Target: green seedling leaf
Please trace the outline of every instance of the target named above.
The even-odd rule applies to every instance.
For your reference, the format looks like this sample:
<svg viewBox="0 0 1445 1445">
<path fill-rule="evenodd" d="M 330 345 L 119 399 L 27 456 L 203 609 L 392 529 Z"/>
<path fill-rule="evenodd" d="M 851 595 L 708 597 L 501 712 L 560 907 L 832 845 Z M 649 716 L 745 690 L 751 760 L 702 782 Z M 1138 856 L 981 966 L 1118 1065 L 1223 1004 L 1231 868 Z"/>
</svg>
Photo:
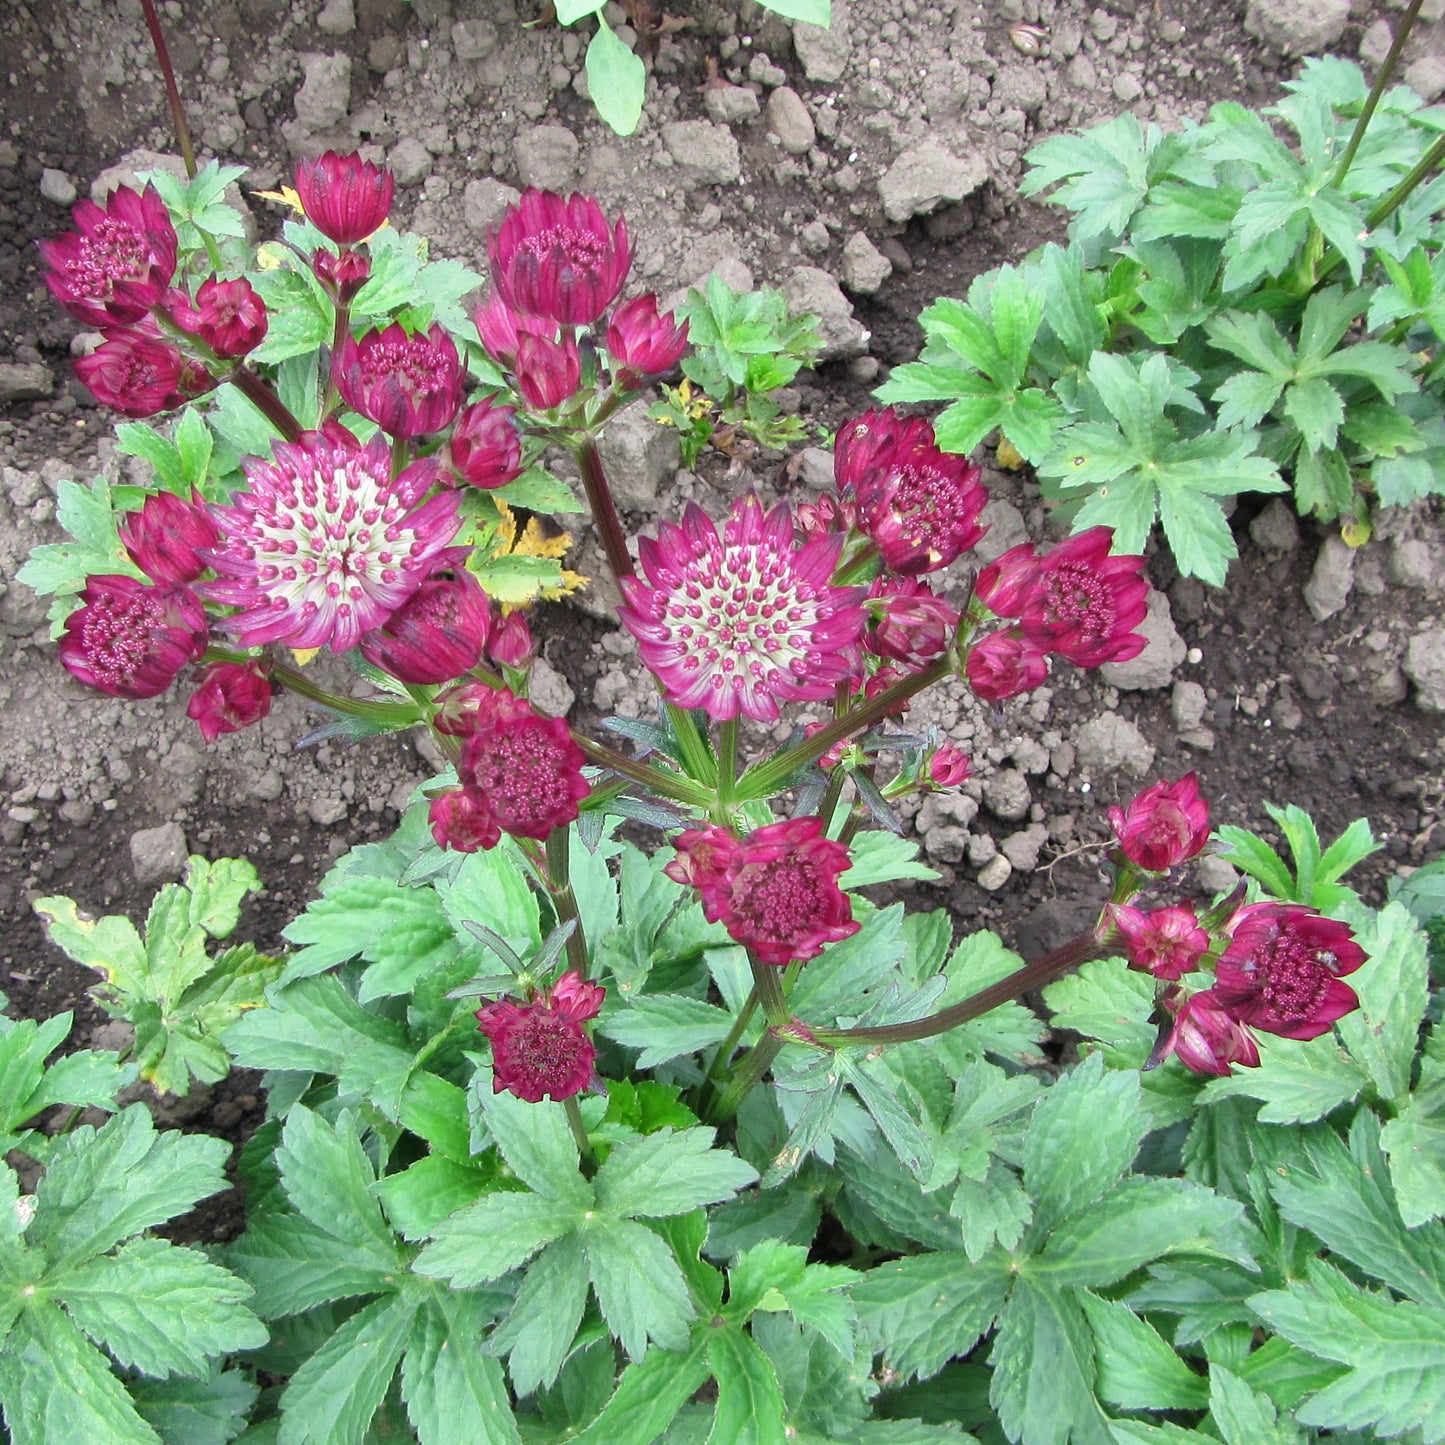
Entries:
<svg viewBox="0 0 1445 1445">
<path fill-rule="evenodd" d="M 646 88 L 646 70 L 641 59 L 620 42 L 604 20 L 599 19 L 597 29 L 588 47 L 585 63 L 589 95 L 602 118 L 618 135 L 628 136 L 634 132 L 640 119 Z"/>
</svg>

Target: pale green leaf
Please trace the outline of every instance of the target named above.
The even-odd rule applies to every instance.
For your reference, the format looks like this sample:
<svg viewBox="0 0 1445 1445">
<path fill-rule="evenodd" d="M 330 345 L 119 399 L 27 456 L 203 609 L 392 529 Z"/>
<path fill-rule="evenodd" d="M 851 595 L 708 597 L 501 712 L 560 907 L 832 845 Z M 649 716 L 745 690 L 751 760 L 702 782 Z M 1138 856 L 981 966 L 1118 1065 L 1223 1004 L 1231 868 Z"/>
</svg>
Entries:
<svg viewBox="0 0 1445 1445">
<path fill-rule="evenodd" d="M 1306 1042 L 1273 1036 L 1259 1037 L 1260 1064 L 1258 1068 L 1242 1069 L 1226 1077 L 1210 1080 L 1199 1096 L 1205 1103 L 1239 1094 L 1264 1101 L 1259 1116 L 1262 1123 L 1289 1124 L 1308 1123 L 1322 1118 L 1338 1106 L 1355 1098 L 1366 1082 L 1366 1073 L 1339 1045 L 1331 1033 Z"/>
<path fill-rule="evenodd" d="M 1267 1396 L 1254 1390 L 1242 1379 L 1217 1363 L 1211 1362 L 1208 1391 L 1210 1413 L 1227 1445 L 1300 1445 L 1302 1434 L 1292 1421 L 1279 1419 L 1274 1405 Z"/>
<path fill-rule="evenodd" d="M 689 1326 L 695 1312 L 685 1279 L 670 1249 L 656 1233 L 630 1220 L 591 1220 L 583 1233 L 590 1277 L 605 1321 L 634 1363 L 642 1361 L 649 1340 L 671 1351 L 686 1347 Z"/>
<path fill-rule="evenodd" d="M 679 1056 L 696 1052 L 723 1039 L 731 1028 L 732 1018 L 726 1011 L 699 999 L 674 994 L 638 995 L 627 1001 L 625 1006 L 603 1018 L 598 1030 L 624 1046 L 640 1050 L 636 1068 L 650 1069 Z"/>
<path fill-rule="evenodd" d="M 572 1346 L 588 1296 L 589 1280 L 586 1255 L 578 1236 L 572 1233 L 552 1243 L 530 1264 L 508 1318 L 492 1333 L 491 1346 L 498 1353 L 509 1353 L 509 1370 L 517 1397 L 527 1396 L 540 1386 L 552 1386 Z"/>
<path fill-rule="evenodd" d="M 578 1169 L 577 1144 L 568 1125 L 563 1105 L 555 1102 L 528 1103 L 507 1091 L 497 1092 L 479 1077 L 478 1086 L 482 1116 L 502 1155 L 520 1180 L 542 1196 L 580 1208 L 590 1204 L 593 1191 Z"/>
<path fill-rule="evenodd" d="M 700 1128 L 675 1131 L 668 1127 L 641 1138 L 616 1144 L 594 1179 L 597 1207 L 621 1216 L 662 1217 L 686 1213 L 703 1206 L 720 1203 L 757 1180 L 757 1170 L 727 1150 L 714 1148 L 715 1130 Z"/>
<path fill-rule="evenodd" d="M 749 1335 L 733 1327 L 710 1331 L 707 1341 L 707 1360 L 717 1386 L 717 1401 L 712 1429 L 707 1438 L 710 1445 L 783 1445 L 787 1438 L 783 1395 L 772 1363 Z"/>
<path fill-rule="evenodd" d="M 352 1244 L 320 1229 L 297 1214 L 252 1214 L 246 1233 L 227 1250 L 225 1258 L 256 1290 L 256 1307 L 268 1320 L 295 1315 L 338 1300 L 393 1290 L 400 1274 L 396 1264 L 388 1267 L 359 1252 Z"/>
<path fill-rule="evenodd" d="M 621 43 L 605 21 L 599 18 L 597 30 L 588 47 L 585 63 L 589 95 L 603 120 L 619 135 L 628 136 L 634 132 L 640 119 L 646 88 L 646 71 L 642 60 Z"/>
<path fill-rule="evenodd" d="M 465 1298 L 453 1296 L 434 1301 L 416 1312 L 402 1367 L 402 1390 L 408 1413 L 421 1445 L 518 1445 L 520 1437 L 509 1403 L 500 1365 L 479 1347 L 476 1312 Z"/>
<path fill-rule="evenodd" d="M 571 1231 L 580 1223 L 582 1210 L 573 1204 L 553 1201 L 534 1194 L 505 1192 L 489 1196 L 449 1217 L 435 1228 L 432 1241 L 421 1252 L 412 1266 L 419 1275 L 448 1279 L 455 1288 L 469 1288 L 498 1278 L 525 1263 L 545 1245 Z"/>
<path fill-rule="evenodd" d="M 395 1238 L 371 1189 L 376 1179 L 373 1168 L 359 1141 L 355 1116 L 343 1110 L 332 1125 L 299 1103 L 289 1111 L 275 1156 L 287 1196 L 302 1215 L 319 1228 L 353 1245 L 365 1263 L 384 1268 L 396 1262 Z"/>
<path fill-rule="evenodd" d="M 604 1409 L 575 1439 L 572 1445 L 649 1445 L 659 1437 L 699 1387 L 711 1377 L 705 1354 L 705 1340 L 695 1338 L 684 1353 L 652 1347 L 641 1363 L 627 1366 L 620 1376 L 616 1390 Z"/>
<path fill-rule="evenodd" d="M 1398 1114 L 1384 1126 L 1380 1138 L 1380 1147 L 1389 1159 L 1391 1178 L 1403 1222 L 1412 1229 L 1445 1213 L 1445 1032 L 1437 1025 L 1429 1035 L 1421 1061 L 1419 1082 Z"/>
<path fill-rule="evenodd" d="M 1098 1374 L 1097 1391 L 1099 1397 L 1118 1407 L 1138 1410 L 1203 1409 L 1208 1405 L 1208 1381 L 1194 1373 L 1152 1326 L 1123 1303 L 1101 1298 L 1085 1290 L 1076 1295 L 1093 1333 Z"/>
</svg>

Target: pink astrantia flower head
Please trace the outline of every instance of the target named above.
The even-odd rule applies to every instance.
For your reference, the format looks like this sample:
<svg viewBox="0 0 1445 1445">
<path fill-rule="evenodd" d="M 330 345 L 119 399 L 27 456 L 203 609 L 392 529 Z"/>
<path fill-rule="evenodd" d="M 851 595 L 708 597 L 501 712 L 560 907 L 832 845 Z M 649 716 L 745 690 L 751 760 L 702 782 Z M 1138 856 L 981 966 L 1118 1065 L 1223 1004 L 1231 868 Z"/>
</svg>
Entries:
<svg viewBox="0 0 1445 1445">
<path fill-rule="evenodd" d="M 344 250 L 340 254 L 319 248 L 311 257 L 313 273 L 335 303 L 349 306 L 370 276 L 370 262 L 368 257 L 360 251 Z"/>
<path fill-rule="evenodd" d="M 929 759 L 927 773 L 927 778 L 934 788 L 945 789 L 959 787 L 971 774 L 971 759 L 953 741 L 945 741 L 937 747 Z"/>
<path fill-rule="evenodd" d="M 1146 617 L 1148 585 L 1142 574 L 1143 556 L 1111 556 L 1113 529 L 1099 526 L 1072 537 L 1053 549 L 1041 562 L 1023 603 L 1021 621 L 1024 631 L 1047 648 L 1081 667 L 1092 668 L 1111 661 L 1126 661 L 1138 655 L 1146 645 L 1146 638 L 1133 631 Z"/>
<path fill-rule="evenodd" d="M 230 505 L 210 508 L 222 540 L 204 556 L 220 577 L 202 587 L 207 597 L 242 609 L 223 624 L 246 647 L 281 641 L 295 648 L 328 646 L 338 653 L 354 647 L 363 633 L 378 627 L 417 590 L 458 528 L 458 494 L 450 490 L 425 498 L 438 472 L 434 460 L 418 461 L 391 480 L 389 446 L 380 434 L 366 447 L 313 431 L 294 444 L 277 444 L 274 461 L 247 464 L 247 488 L 232 495 Z"/>
<path fill-rule="evenodd" d="M 183 291 L 173 290 L 166 295 L 165 310 L 171 321 L 223 358 L 237 358 L 245 355 L 261 344 L 267 334 L 268 320 L 264 302 L 248 281 L 241 278 L 225 280 L 213 275 L 201 284 L 193 302 Z"/>
<path fill-rule="evenodd" d="M 201 601 L 186 587 L 153 586 L 122 575 L 90 576 L 77 609 L 69 616 L 59 647 L 62 664 L 80 681 L 112 695 L 135 699 L 153 698 L 167 690 L 183 667 L 199 658 L 207 645 L 208 627 Z"/>
<path fill-rule="evenodd" d="M 118 527 L 119 537 L 131 559 L 152 582 L 177 585 L 196 581 L 207 564 L 198 553 L 214 546 L 219 540 L 219 532 L 204 507 L 170 492 L 160 492 L 148 496 L 140 509 L 125 514 Z"/>
<path fill-rule="evenodd" d="M 688 504 L 681 526 L 663 522 L 655 539 L 642 538 L 639 551 L 644 578 L 621 579 L 625 600 L 620 619 L 637 638 L 642 659 L 663 685 L 667 700 L 685 708 L 703 708 L 715 719 L 744 715 L 768 723 L 779 721 L 779 702 L 832 697 L 835 683 L 855 673 L 857 647 L 865 622 L 858 589 L 836 587 L 830 582 L 844 540 L 838 535 L 817 538 L 795 547 L 791 513 L 784 503 L 765 514 L 755 494 L 737 500 L 720 536 L 715 524 L 696 504 Z"/>
<path fill-rule="evenodd" d="M 473 486 L 488 490 L 505 486 L 518 477 L 523 468 L 515 408 L 487 399 L 466 408 L 450 435 L 449 452 L 452 470 L 461 480 Z"/>
<path fill-rule="evenodd" d="M 1014 628 L 988 634 L 970 648 L 965 665 L 966 678 L 975 694 L 986 701 L 1000 702 L 1039 687 L 1048 675 L 1047 653 L 1038 644 Z"/>
<path fill-rule="evenodd" d="M 494 630 L 488 645 L 488 652 L 493 661 L 502 666 L 518 670 L 526 668 L 536 654 L 536 641 L 524 612 L 514 610 L 506 614 Z"/>
<path fill-rule="evenodd" d="M 1143 790 L 1123 809 L 1111 806 L 1108 816 L 1122 851 L 1129 860 L 1147 871 L 1162 872 L 1197 855 L 1204 847 L 1209 835 L 1209 811 L 1207 802 L 1200 796 L 1198 776 L 1192 772 L 1172 782 L 1160 781 Z"/>
<path fill-rule="evenodd" d="M 924 580 L 882 573 L 869 590 L 869 610 L 876 622 L 866 637 L 867 646 L 879 656 L 914 667 L 920 667 L 946 649 L 959 621 L 959 613 L 936 595 Z"/>
<path fill-rule="evenodd" d="M 493 848 L 500 842 L 501 830 L 484 802 L 474 789 L 459 788 L 444 792 L 431 800 L 428 812 L 429 828 L 438 847 L 458 852 L 470 853 Z"/>
<path fill-rule="evenodd" d="M 545 840 L 554 830 L 577 819 L 580 801 L 591 791 L 582 771 L 586 759 L 562 719 L 542 715 L 528 702 L 501 689 L 485 714 L 478 712 L 474 728 L 464 742 L 457 772 L 465 788 L 476 794 L 501 829 L 516 836 Z"/>
<path fill-rule="evenodd" d="M 1040 562 L 1031 543 L 1024 543 L 1010 549 L 981 569 L 974 583 L 974 595 L 997 616 L 1016 619 L 1022 616 L 1025 602 L 1039 575 Z"/>
<path fill-rule="evenodd" d="M 511 310 L 549 319 L 565 326 L 587 326 L 599 319 L 619 294 L 631 263 L 631 251 L 625 220 L 620 218 L 611 229 L 596 199 L 577 193 L 566 199 L 556 193 L 529 187 L 489 238 L 488 249 L 494 287 Z"/>
<path fill-rule="evenodd" d="M 920 575 L 946 566 L 981 540 L 987 529 L 977 520 L 989 497 L 979 481 L 981 471 L 961 456 L 942 452 L 936 445 L 932 428 L 923 418 L 903 417 L 887 409 L 868 413 L 841 429 L 835 449 L 835 472 L 840 490 L 850 489 L 857 503 L 857 527 L 877 545 L 885 566 L 905 575 Z"/>
<path fill-rule="evenodd" d="M 187 715 L 196 722 L 206 742 L 214 742 L 220 735 L 241 730 L 265 718 L 271 710 L 272 687 L 257 663 L 240 664 L 220 662 L 206 667 L 187 706 Z"/>
<path fill-rule="evenodd" d="M 503 696 L 503 692 L 480 681 L 470 681 L 453 686 L 437 697 L 433 719 L 434 728 L 445 735 L 464 738 L 469 736 L 489 718 Z"/>
<path fill-rule="evenodd" d="M 388 170 L 363 161 L 358 153 L 342 155 L 332 150 L 315 159 L 298 162 L 294 185 L 308 219 L 323 234 L 341 246 L 349 246 L 368 237 L 386 221 L 394 193 L 394 178 Z"/>
<path fill-rule="evenodd" d="M 698 887 L 705 916 L 712 922 L 721 922 L 735 941 L 753 950 L 760 961 L 779 966 L 816 957 L 826 945 L 855 934 L 861 926 L 852 919 L 849 897 L 837 885 L 838 876 L 852 864 L 846 846 L 824 836 L 821 818 L 802 817 L 766 825 L 739 841 L 716 825 L 684 831 L 676 840 L 677 857 L 663 870 L 676 881 Z"/>
<path fill-rule="evenodd" d="M 1158 1054 L 1159 1060 L 1173 1053 L 1192 1072 L 1218 1077 L 1230 1074 L 1234 1065 L 1257 1067 L 1260 1059 L 1257 1045 L 1248 1028 L 1223 1007 L 1213 989 L 1191 995 L 1174 1006 L 1175 1022 L 1167 1041 Z"/>
<path fill-rule="evenodd" d="M 88 200 L 79 201 L 71 212 L 78 230 L 39 245 L 48 270 L 44 280 L 59 304 L 72 317 L 91 326 L 106 327 L 138 321 L 160 300 L 175 273 L 178 239 L 165 206 L 155 186 L 148 185 L 140 193 L 127 186 L 116 187 L 102 207 Z"/>
<path fill-rule="evenodd" d="M 1227 927 L 1232 939 L 1219 961 L 1213 991 L 1221 1006 L 1243 1024 L 1288 1038 L 1307 1040 L 1327 1032 L 1334 1022 L 1359 1006 L 1355 990 L 1340 980 L 1360 967 L 1366 956 L 1346 924 L 1323 916 L 1302 905 L 1265 902 L 1240 908 Z"/>
<path fill-rule="evenodd" d="M 567 972 L 529 1004 L 508 997 L 486 1006 L 475 1013 L 482 1032 L 488 1037 L 493 1051 L 494 1092 L 508 1091 L 528 1102 L 539 1102 L 546 1096 L 558 1101 L 575 1096 L 589 1086 L 594 1071 L 595 1049 L 582 1024 L 598 1015 L 606 994 L 602 986 L 585 981 L 574 971 Z"/>
<path fill-rule="evenodd" d="M 464 565 L 465 549 L 450 549 L 438 557 L 436 567 L 401 606 L 378 627 L 361 635 L 359 648 L 366 661 L 404 683 L 430 685 L 451 681 L 475 667 L 480 662 L 491 624 L 490 601 L 474 575 Z"/>
<path fill-rule="evenodd" d="M 515 363 L 517 387 L 528 406 L 541 412 L 558 407 L 576 393 L 581 379 L 581 365 L 576 339 L 569 331 L 557 341 L 528 331 L 519 338 Z"/>
<path fill-rule="evenodd" d="M 199 363 L 188 361 L 176 348 L 151 331 L 135 327 L 118 327 L 105 332 L 103 341 L 93 352 L 76 360 L 75 372 L 99 403 L 132 418 L 146 418 L 174 408 L 211 388 L 216 383 Z"/>
<path fill-rule="evenodd" d="M 688 322 L 678 323 L 673 312 L 659 313 L 656 296 L 649 293 L 630 300 L 616 309 L 607 327 L 606 346 L 614 366 L 617 385 L 624 390 L 636 390 L 649 379 L 663 375 L 676 366 L 687 347 Z"/>
<path fill-rule="evenodd" d="M 441 325 L 433 325 L 428 332 L 411 335 L 397 322 L 380 332 L 372 331 L 358 339 L 348 335 L 334 358 L 332 372 L 338 390 L 350 408 L 377 424 L 391 437 L 408 439 L 441 431 L 453 420 L 461 404 L 463 374 L 455 344 Z"/>
<path fill-rule="evenodd" d="M 1166 907 L 1146 912 L 1128 905 L 1109 905 L 1109 916 L 1125 940 L 1130 966 L 1162 980 L 1176 981 L 1191 971 L 1209 949 L 1209 935 L 1200 925 L 1192 907 L 1188 905 Z"/>
<path fill-rule="evenodd" d="M 494 360 L 508 368 L 515 367 L 520 338 L 525 335 L 536 335 L 550 341 L 556 341 L 559 329 L 556 321 L 515 312 L 507 304 L 494 288 L 485 301 L 474 308 L 473 315 L 483 346 Z"/>
</svg>

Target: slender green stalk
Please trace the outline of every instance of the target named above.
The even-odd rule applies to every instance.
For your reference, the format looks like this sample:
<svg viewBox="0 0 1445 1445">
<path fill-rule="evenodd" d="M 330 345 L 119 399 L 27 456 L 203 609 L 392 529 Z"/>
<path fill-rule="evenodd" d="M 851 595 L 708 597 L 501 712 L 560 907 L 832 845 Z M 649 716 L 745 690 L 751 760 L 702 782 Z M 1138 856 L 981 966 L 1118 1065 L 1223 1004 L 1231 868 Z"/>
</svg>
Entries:
<svg viewBox="0 0 1445 1445">
<path fill-rule="evenodd" d="M 733 1053 L 757 1010 L 759 1000 L 756 986 L 754 986 L 736 1017 L 727 1035 L 720 1044 L 706 1073 L 698 1099 L 698 1117 L 706 1117 L 716 1097 L 718 1083 L 725 1074 Z"/>
<path fill-rule="evenodd" d="M 264 380 L 243 364 L 236 367 L 227 379 L 250 400 L 287 440 L 294 443 L 300 439 L 303 429 L 297 419 L 281 401 L 274 391 Z"/>
<path fill-rule="evenodd" d="M 625 537 L 611 493 L 595 437 L 587 436 L 574 447 L 573 454 L 579 468 L 590 510 L 610 569 L 617 580 L 634 575 L 634 567 L 626 546 Z"/>
<path fill-rule="evenodd" d="M 421 710 L 403 702 L 384 702 L 341 696 L 321 687 L 313 682 L 300 671 L 278 662 L 268 662 L 268 674 L 274 682 L 335 712 L 368 720 L 396 729 L 412 726 L 424 719 Z"/>
<path fill-rule="evenodd" d="M 688 778 L 627 757 L 614 749 L 574 731 L 571 738 L 593 762 L 632 780 L 662 796 L 695 807 L 706 807 L 712 796 L 710 789 Z"/>
<path fill-rule="evenodd" d="M 756 1084 L 762 1080 L 783 1046 L 783 1040 L 770 1032 L 764 1034 L 757 1045 L 742 1059 L 728 1083 L 705 1117 L 712 1124 L 722 1124 L 732 1119 L 746 1096 Z"/>
<path fill-rule="evenodd" d="M 569 967 L 585 981 L 588 977 L 590 962 L 584 927 L 570 878 L 570 827 L 557 827 L 549 834 L 546 844 L 546 862 L 550 891 L 559 921 L 573 920 L 575 926 L 566 944 Z"/>
<path fill-rule="evenodd" d="M 405 468 L 410 450 L 408 439 L 402 436 L 393 437 L 391 453 L 391 477 L 394 481 Z"/>
<path fill-rule="evenodd" d="M 749 950 L 749 960 L 754 980 L 754 990 L 763 1009 L 769 1025 L 776 1027 L 785 1025 L 792 1020 L 782 989 L 778 970 L 773 966 L 760 962 Z"/>
<path fill-rule="evenodd" d="M 586 1177 L 590 1178 L 595 1174 L 597 1167 L 597 1160 L 591 1144 L 576 1096 L 572 1096 L 564 1100 L 564 1111 L 578 1148 L 582 1171 Z"/>
<path fill-rule="evenodd" d="M 141 0 L 141 6 L 164 81 L 173 124 L 188 178 L 194 178 L 197 173 L 196 159 L 183 105 L 162 27 L 153 0 Z"/>
<path fill-rule="evenodd" d="M 717 780 L 719 805 L 725 808 L 731 804 L 737 777 L 738 743 L 740 722 L 738 716 L 734 715 L 721 723 L 717 751 Z"/>
<path fill-rule="evenodd" d="M 1410 0 L 1408 7 L 1398 23 L 1392 43 L 1381 65 L 1369 95 L 1353 130 L 1346 149 L 1343 153 L 1331 179 L 1331 184 L 1336 188 L 1340 187 L 1353 162 L 1383 93 L 1393 78 L 1400 55 L 1417 19 L 1423 0 Z"/>
<path fill-rule="evenodd" d="M 319 414 L 320 421 L 325 421 L 339 400 L 339 395 L 335 380 L 336 359 L 349 334 L 350 308 L 348 304 L 337 303 L 331 350 L 331 360 L 327 370 L 324 392 Z"/>
</svg>

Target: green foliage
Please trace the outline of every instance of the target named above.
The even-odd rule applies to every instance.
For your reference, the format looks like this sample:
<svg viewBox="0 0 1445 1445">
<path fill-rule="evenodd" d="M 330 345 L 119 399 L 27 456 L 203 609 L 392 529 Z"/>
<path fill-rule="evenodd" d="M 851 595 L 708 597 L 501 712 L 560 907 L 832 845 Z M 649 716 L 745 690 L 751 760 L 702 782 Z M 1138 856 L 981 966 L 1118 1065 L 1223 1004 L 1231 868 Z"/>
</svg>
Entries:
<svg viewBox="0 0 1445 1445">
<path fill-rule="evenodd" d="M 1265 801 L 1265 809 L 1278 826 L 1294 860 L 1293 872 L 1276 851 L 1252 832 L 1230 825 L 1221 825 L 1216 835 L 1226 846 L 1225 856 L 1258 885 L 1253 894 L 1302 903 L 1328 913 L 1357 895 L 1338 881 L 1343 875 L 1379 849 L 1366 819 L 1355 820 L 1328 849 L 1322 850 L 1316 827 L 1307 814 L 1293 804 L 1282 808 Z"/>
</svg>

